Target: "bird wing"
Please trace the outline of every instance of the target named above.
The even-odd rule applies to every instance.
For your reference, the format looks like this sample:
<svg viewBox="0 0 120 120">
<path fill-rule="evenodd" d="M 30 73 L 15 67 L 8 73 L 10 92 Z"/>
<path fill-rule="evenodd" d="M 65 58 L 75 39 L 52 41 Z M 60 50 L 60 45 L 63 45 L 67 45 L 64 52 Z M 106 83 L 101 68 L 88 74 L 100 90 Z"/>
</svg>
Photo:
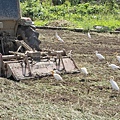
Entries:
<svg viewBox="0 0 120 120">
<path fill-rule="evenodd" d="M 54 78 L 57 80 L 63 80 L 61 76 L 58 74 L 54 74 Z"/>
<path fill-rule="evenodd" d="M 81 67 L 81 71 L 85 74 L 87 75 L 88 73 L 86 68 L 84 66 L 82 69 Z"/>
<path fill-rule="evenodd" d="M 113 69 L 119 69 L 120 67 L 114 64 L 110 64 L 109 67 L 111 67 Z"/>
<path fill-rule="evenodd" d="M 120 67 L 114 64 L 113 63 L 113 67 L 118 69 L 119 67 L 120 69 Z"/>
<path fill-rule="evenodd" d="M 100 59 L 105 59 L 105 57 L 103 55 L 99 54 L 95 55 Z"/>
</svg>

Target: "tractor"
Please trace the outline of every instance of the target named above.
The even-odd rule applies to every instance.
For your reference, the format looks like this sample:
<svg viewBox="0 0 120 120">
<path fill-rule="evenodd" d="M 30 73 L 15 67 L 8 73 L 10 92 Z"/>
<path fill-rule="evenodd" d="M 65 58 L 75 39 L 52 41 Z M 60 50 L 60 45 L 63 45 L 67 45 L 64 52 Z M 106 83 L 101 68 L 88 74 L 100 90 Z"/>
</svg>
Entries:
<svg viewBox="0 0 120 120">
<path fill-rule="evenodd" d="M 31 19 L 27 17 L 22 17 L 20 7 L 20 1 L 18 0 L 0 0 L 0 77 L 4 77 L 9 79 L 13 79 L 17 81 L 29 79 L 34 79 L 49 75 L 51 75 L 51 71 L 53 70 L 57 70 L 61 72 L 62 73 L 74 73 L 79 72 L 78 68 L 75 63 L 72 57 L 70 57 L 67 55 L 65 50 L 55 51 L 47 50 L 43 50 L 40 47 L 41 41 L 37 38 L 39 38 L 39 34 L 36 30 L 36 28 Z"/>
</svg>

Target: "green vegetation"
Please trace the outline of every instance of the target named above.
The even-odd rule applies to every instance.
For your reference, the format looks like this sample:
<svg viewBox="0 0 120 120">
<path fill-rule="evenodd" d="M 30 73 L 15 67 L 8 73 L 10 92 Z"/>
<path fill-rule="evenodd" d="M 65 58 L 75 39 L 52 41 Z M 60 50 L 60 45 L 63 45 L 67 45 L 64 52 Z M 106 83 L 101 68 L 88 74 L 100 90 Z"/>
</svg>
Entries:
<svg viewBox="0 0 120 120">
<path fill-rule="evenodd" d="M 93 28 L 94 25 L 98 25 L 107 26 L 109 27 L 109 30 L 113 30 L 118 27 L 120 27 L 120 9 L 118 4 L 112 0 L 108 2 L 107 1 L 104 3 L 100 3 L 98 4 L 97 2 L 85 3 L 78 4 L 72 5 L 74 4 L 66 0 L 63 4 L 59 5 L 52 5 L 50 1 L 42 2 L 42 3 L 38 0 L 28 0 L 30 1 L 25 1 L 21 3 L 22 12 L 23 16 L 28 16 L 32 18 L 35 22 L 36 25 L 43 26 L 48 25 L 51 21 L 58 20 L 66 20 L 72 23 L 72 25 L 70 26 L 64 26 L 67 27 L 76 27 L 80 28 L 89 29 Z"/>
</svg>

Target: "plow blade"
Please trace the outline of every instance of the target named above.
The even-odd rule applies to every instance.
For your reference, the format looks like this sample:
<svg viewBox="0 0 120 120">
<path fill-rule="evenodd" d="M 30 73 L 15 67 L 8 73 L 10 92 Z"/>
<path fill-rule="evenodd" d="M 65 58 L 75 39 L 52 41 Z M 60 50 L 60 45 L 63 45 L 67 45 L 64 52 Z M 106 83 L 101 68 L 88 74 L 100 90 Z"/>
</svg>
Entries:
<svg viewBox="0 0 120 120">
<path fill-rule="evenodd" d="M 56 70 L 60 71 L 61 74 L 68 73 L 75 73 L 79 72 L 79 71 L 73 59 L 68 57 L 64 57 L 61 59 L 53 59 L 53 58 L 48 60 L 44 60 L 46 59 L 39 61 L 29 61 L 29 65 L 25 65 L 25 63 L 19 60 L 20 61 L 3 61 L 4 71 L 4 73 L 5 77 L 10 78 L 12 77 L 13 78 L 18 81 L 20 80 L 33 79 L 40 78 L 42 77 L 51 75 L 51 71 Z"/>
</svg>

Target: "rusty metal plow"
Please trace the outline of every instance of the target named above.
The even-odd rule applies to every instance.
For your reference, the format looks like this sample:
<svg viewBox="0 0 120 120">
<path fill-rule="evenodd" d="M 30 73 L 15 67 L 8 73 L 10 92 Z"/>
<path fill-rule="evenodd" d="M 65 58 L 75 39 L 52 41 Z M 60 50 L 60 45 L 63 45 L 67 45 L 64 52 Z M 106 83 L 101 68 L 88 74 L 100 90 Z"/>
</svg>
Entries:
<svg viewBox="0 0 120 120">
<path fill-rule="evenodd" d="M 42 77 L 51 75 L 51 71 L 55 69 L 61 72 L 62 73 L 74 73 L 79 72 L 78 68 L 75 63 L 73 59 L 67 56 L 65 51 L 64 50 L 58 51 L 49 51 L 51 50 L 45 51 L 41 51 L 43 52 L 31 50 L 31 48 L 26 47 L 27 49 L 28 50 L 24 53 L 19 52 L 19 51 L 21 47 L 20 46 L 16 52 L 10 51 L 8 52 L 12 55 L 4 55 L 1 57 L 0 58 L 1 60 L 0 65 L 1 69 L 0 74 L 5 77 L 10 78 L 12 77 L 13 78 L 18 81 L 20 80 L 29 79 L 34 79 Z M 25 44 L 24 45 L 25 47 Z"/>
</svg>

